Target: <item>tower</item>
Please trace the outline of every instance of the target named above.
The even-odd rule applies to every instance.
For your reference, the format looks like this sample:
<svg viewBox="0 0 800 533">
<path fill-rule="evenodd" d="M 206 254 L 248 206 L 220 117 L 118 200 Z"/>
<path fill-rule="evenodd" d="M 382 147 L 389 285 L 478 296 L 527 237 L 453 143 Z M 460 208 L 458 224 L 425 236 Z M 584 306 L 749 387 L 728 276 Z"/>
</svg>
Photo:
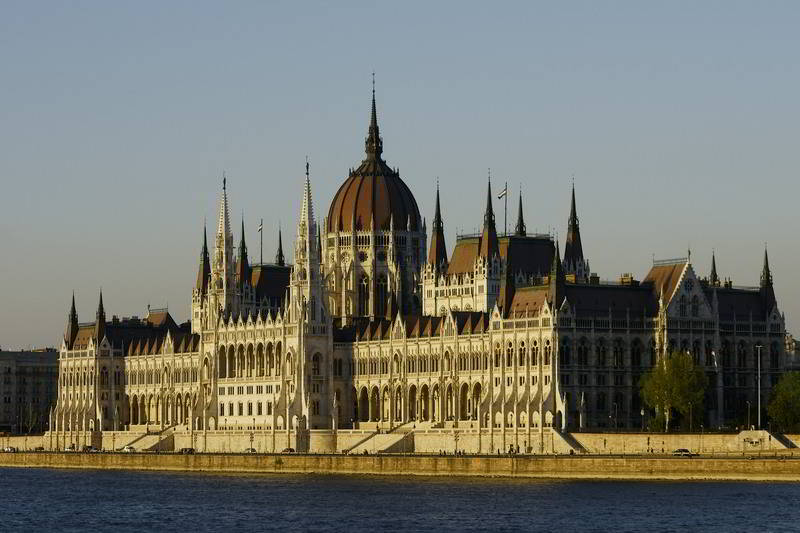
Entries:
<svg viewBox="0 0 800 533">
<path fill-rule="evenodd" d="M 302 317 L 301 321 L 314 322 L 323 320 L 323 307 L 318 244 L 316 234 L 317 229 L 314 214 L 310 178 L 309 165 L 306 161 L 306 170 L 301 211 L 297 226 L 297 234 L 294 253 L 294 265 L 291 276 L 291 294 L 293 302 L 292 308 L 296 317 Z"/>
<path fill-rule="evenodd" d="M 402 313 L 417 313 L 421 307 L 420 291 L 422 270 L 426 262 L 426 237 L 417 203 L 411 191 L 401 178 L 398 169 L 390 167 L 383 158 L 383 144 L 378 125 L 375 91 L 373 85 L 369 123 L 365 144 L 364 158 L 356 168 L 350 170 L 347 178 L 334 196 L 324 223 L 325 235 L 320 235 L 324 244 L 324 266 L 327 306 L 331 315 L 342 319 L 345 324 L 353 316 L 374 318 L 387 316 L 395 305 Z"/>
<path fill-rule="evenodd" d="M 709 285 L 712 287 L 720 287 L 720 280 L 718 276 L 716 265 L 715 257 L 715 253 L 716 252 L 712 251 L 712 259 L 711 270 L 709 278 Z"/>
<path fill-rule="evenodd" d="M 211 287 L 209 291 L 209 299 L 210 307 L 209 312 L 215 315 L 219 312 L 233 311 L 235 281 L 233 256 L 234 248 L 229 215 L 229 208 L 227 196 L 226 179 L 223 176 L 223 188 L 220 202 L 217 233 L 215 237 L 215 248 L 214 257 L 211 267 Z"/>
<path fill-rule="evenodd" d="M 589 262 L 585 260 L 583 253 L 579 225 L 579 221 L 576 210 L 575 189 L 573 182 L 571 200 L 571 207 L 570 211 L 563 263 L 564 270 L 566 274 L 574 278 L 575 283 L 588 282 L 590 274 Z"/>
<path fill-rule="evenodd" d="M 276 255 L 275 259 L 275 263 L 280 266 L 285 266 L 285 259 L 283 250 L 282 245 L 282 234 L 281 229 L 279 226 L 278 241 L 278 246 Z"/>
<path fill-rule="evenodd" d="M 68 349 L 71 349 L 78 332 L 78 316 L 76 311 L 74 291 L 73 291 L 71 306 L 65 331 L 64 340 Z"/>
<path fill-rule="evenodd" d="M 427 263 L 433 267 L 437 271 L 444 269 L 448 261 L 440 205 L 439 187 L 437 183 L 435 209 L 435 213 L 432 225 L 432 229 L 430 249 L 428 254 Z"/>
<path fill-rule="evenodd" d="M 201 331 L 204 324 L 205 314 L 207 310 L 205 303 L 208 293 L 211 280 L 211 268 L 207 243 L 207 231 L 204 223 L 203 234 L 203 244 L 201 250 L 196 283 L 192 296 L 191 317 L 192 331 L 196 333 Z"/>
<path fill-rule="evenodd" d="M 526 228 L 523 216 L 523 212 L 522 195 L 520 189 L 519 202 L 518 213 L 518 217 L 517 222 L 515 228 L 515 236 L 526 236 Z"/>
<path fill-rule="evenodd" d="M 765 309 L 768 315 L 776 305 L 776 299 L 773 284 L 773 280 L 769 264 L 768 253 L 765 245 L 763 266 L 760 281 L 760 292 L 764 305 Z"/>
<path fill-rule="evenodd" d="M 96 314 L 95 331 L 95 338 L 98 345 L 103 339 L 105 335 L 106 323 L 106 317 L 103 304 L 102 289 L 100 293 L 98 306 Z"/>
<path fill-rule="evenodd" d="M 497 301 L 500 295 L 504 268 L 504 263 L 500 255 L 499 246 L 492 204 L 491 180 L 489 180 L 487 186 L 487 196 L 483 227 L 474 268 L 474 280 L 477 288 L 474 311 L 490 311 Z"/>
<path fill-rule="evenodd" d="M 236 276 L 237 286 L 241 295 L 244 291 L 245 287 L 249 284 L 250 276 L 250 268 L 246 243 L 245 236 L 244 218 L 242 217 L 240 242 L 238 250 L 238 254 L 236 266 Z"/>
</svg>

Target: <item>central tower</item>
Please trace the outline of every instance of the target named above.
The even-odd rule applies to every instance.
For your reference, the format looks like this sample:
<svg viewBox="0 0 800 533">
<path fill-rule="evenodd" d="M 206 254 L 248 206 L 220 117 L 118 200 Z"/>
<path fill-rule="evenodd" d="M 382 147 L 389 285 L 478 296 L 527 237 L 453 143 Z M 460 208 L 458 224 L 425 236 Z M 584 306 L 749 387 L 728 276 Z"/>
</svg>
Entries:
<svg viewBox="0 0 800 533">
<path fill-rule="evenodd" d="M 397 313 L 414 313 L 420 311 L 420 271 L 425 260 L 426 234 L 415 198 L 396 170 L 390 168 L 383 159 L 383 142 L 379 132 L 373 81 L 371 116 L 365 146 L 366 157 L 349 175 L 334 197 L 324 224 L 325 238 L 322 244 L 325 284 L 327 289 L 329 309 L 333 317 L 340 317 L 345 324 L 351 317 L 390 317 Z"/>
</svg>

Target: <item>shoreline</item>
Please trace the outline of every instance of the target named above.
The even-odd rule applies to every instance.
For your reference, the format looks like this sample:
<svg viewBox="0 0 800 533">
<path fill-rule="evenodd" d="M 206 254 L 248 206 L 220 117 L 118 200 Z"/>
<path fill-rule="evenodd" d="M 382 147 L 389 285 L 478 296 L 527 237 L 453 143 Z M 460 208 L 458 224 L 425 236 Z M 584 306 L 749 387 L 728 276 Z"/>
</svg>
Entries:
<svg viewBox="0 0 800 533">
<path fill-rule="evenodd" d="M 298 454 L 156 454 L 142 453 L 19 452 L 0 454 L 0 467 L 109 470 L 127 470 L 237 474 L 319 474 L 342 475 L 482 477 L 520 479 L 667 481 L 709 481 L 800 482 L 800 459 L 776 457 L 734 458 L 705 457 L 579 456 L 520 456 L 350 455 Z"/>
</svg>

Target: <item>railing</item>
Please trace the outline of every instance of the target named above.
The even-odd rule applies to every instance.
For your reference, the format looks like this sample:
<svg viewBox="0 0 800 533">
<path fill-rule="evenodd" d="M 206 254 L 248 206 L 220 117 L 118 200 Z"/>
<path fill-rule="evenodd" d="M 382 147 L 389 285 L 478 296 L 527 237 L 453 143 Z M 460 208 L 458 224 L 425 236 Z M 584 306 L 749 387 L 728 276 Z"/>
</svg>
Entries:
<svg viewBox="0 0 800 533">
<path fill-rule="evenodd" d="M 678 257 L 680 258 L 663 259 L 657 260 L 653 259 L 653 266 L 661 266 L 674 265 L 688 262 L 688 257 Z"/>
</svg>

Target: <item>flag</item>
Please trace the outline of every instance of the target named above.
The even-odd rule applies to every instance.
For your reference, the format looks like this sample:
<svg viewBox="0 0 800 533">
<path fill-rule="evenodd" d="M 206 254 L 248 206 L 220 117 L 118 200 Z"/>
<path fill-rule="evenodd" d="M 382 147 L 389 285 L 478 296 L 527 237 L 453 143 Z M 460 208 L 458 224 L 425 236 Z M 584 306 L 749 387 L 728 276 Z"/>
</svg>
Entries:
<svg viewBox="0 0 800 533">
<path fill-rule="evenodd" d="M 263 228 L 263 219 L 262 219 L 258 227 L 258 232 L 261 233 Z"/>
<path fill-rule="evenodd" d="M 498 198 L 498 199 L 502 199 L 503 197 L 507 195 L 507 186 L 505 186 L 503 190 L 499 193 Z"/>
</svg>

